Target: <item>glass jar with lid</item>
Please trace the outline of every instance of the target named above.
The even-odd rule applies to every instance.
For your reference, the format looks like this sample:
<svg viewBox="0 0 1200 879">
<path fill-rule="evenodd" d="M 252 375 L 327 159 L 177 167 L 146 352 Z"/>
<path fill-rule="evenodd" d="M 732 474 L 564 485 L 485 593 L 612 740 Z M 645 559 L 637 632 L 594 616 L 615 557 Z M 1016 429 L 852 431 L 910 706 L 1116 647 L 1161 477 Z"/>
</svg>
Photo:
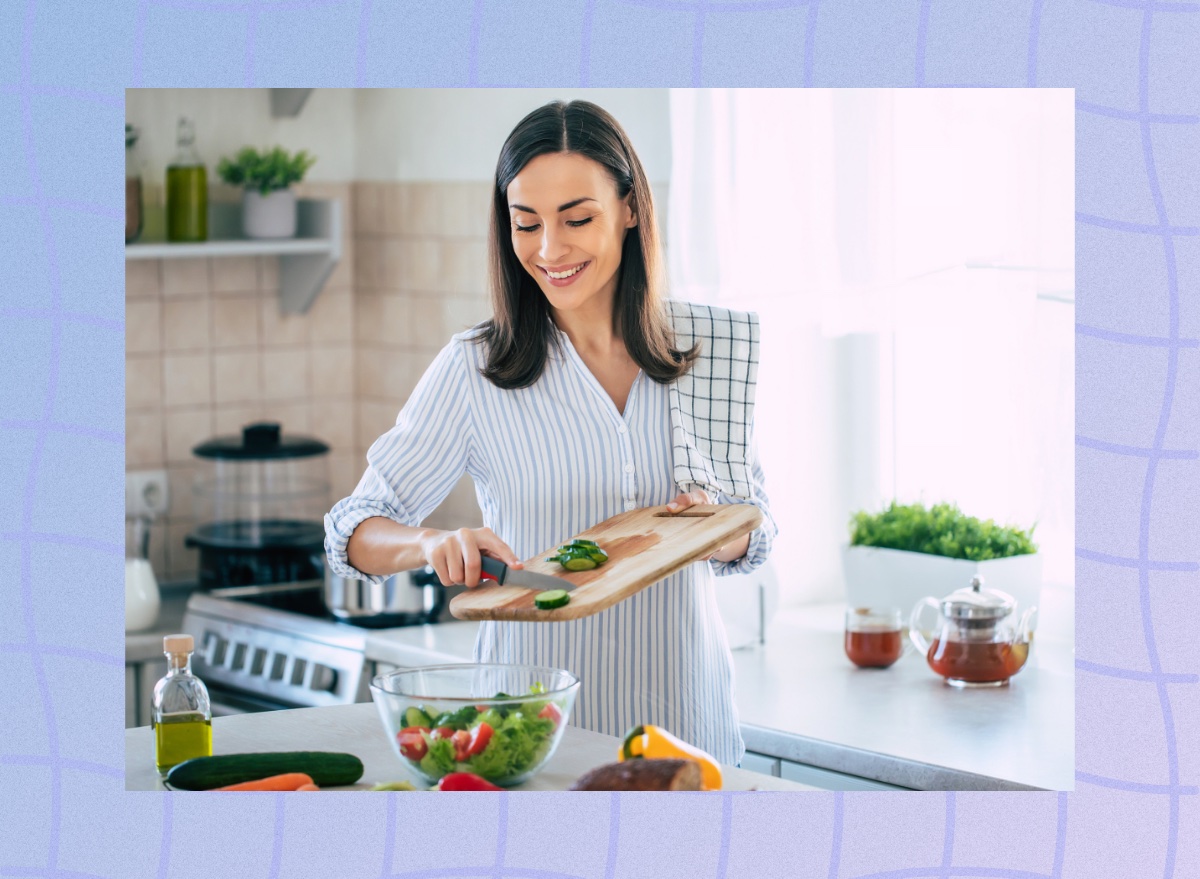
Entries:
<svg viewBox="0 0 1200 879">
<path fill-rule="evenodd" d="M 193 452 L 203 463 L 194 480 L 194 508 L 197 525 L 185 543 L 200 551 L 200 587 L 256 585 L 324 578 L 324 514 L 329 511 L 328 445 L 316 438 L 284 434 L 279 423 L 263 422 L 245 426 L 240 435 L 217 437 L 194 447 Z"/>
</svg>

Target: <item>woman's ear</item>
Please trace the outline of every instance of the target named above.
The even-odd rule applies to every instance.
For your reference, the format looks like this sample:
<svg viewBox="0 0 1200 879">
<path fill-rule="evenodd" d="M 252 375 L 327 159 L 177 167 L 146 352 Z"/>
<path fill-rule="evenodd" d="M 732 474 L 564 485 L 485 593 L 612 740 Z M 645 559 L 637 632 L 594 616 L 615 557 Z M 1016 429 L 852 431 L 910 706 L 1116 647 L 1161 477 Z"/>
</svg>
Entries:
<svg viewBox="0 0 1200 879">
<path fill-rule="evenodd" d="M 629 212 L 629 216 L 627 220 L 625 228 L 635 228 L 638 224 L 638 216 L 636 203 L 631 192 L 627 197 L 626 206 Z"/>
</svg>

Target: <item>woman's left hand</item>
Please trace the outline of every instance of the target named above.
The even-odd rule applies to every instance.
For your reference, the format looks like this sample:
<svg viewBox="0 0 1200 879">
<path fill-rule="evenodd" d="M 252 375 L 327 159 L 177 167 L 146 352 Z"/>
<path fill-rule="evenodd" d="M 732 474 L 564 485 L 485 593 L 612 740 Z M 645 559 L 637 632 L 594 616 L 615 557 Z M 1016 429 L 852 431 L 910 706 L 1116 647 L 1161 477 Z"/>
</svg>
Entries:
<svg viewBox="0 0 1200 879">
<path fill-rule="evenodd" d="M 715 552 L 700 559 L 705 560 L 713 559 L 724 562 L 732 562 L 743 557 L 748 550 L 750 535 L 746 534 L 734 541 L 721 547 Z M 667 504 L 667 509 L 674 514 L 694 505 L 705 505 L 713 503 L 705 490 L 701 489 L 695 489 L 689 492 L 678 495 L 674 500 Z"/>
</svg>

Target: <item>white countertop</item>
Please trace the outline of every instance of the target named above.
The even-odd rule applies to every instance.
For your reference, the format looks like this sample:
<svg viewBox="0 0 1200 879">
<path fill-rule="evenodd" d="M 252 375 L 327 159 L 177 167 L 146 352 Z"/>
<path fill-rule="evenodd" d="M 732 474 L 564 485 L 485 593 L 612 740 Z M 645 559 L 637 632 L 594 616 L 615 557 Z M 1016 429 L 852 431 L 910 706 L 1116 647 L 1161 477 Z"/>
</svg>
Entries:
<svg viewBox="0 0 1200 879">
<path fill-rule="evenodd" d="M 931 790 L 958 789 L 1074 789 L 1074 687 L 1073 610 L 1068 593 L 1043 595 L 1042 621 L 1027 666 L 1005 688 L 960 690 L 945 685 L 912 650 L 888 670 L 857 670 L 845 657 L 842 645 L 842 604 L 781 608 L 769 625 L 765 644 L 734 650 L 735 698 L 748 750 L 903 787 Z M 455 621 L 437 624 L 367 632 L 367 658 L 382 663 L 409 666 L 471 661 L 478 623 Z M 177 604 L 165 601 L 159 624 L 149 633 L 127 636 L 127 660 L 161 657 L 161 629 L 181 620 L 185 598 Z"/>
<path fill-rule="evenodd" d="M 391 747 L 373 702 L 348 705 L 280 711 L 215 718 L 213 722 L 213 748 L 215 754 L 248 753 L 267 751 L 322 750 L 352 753 L 362 759 L 365 774 L 356 785 L 329 790 L 365 790 L 376 784 L 412 779 Z M 564 791 L 590 768 L 616 761 L 619 739 L 568 726 L 558 747 L 542 771 L 513 791 Z M 154 767 L 152 734 L 149 726 L 126 730 L 126 790 L 162 790 L 166 788 Z M 732 767 L 722 767 L 723 789 L 733 791 L 765 790 L 776 791 L 802 791 L 816 788 Z"/>
</svg>

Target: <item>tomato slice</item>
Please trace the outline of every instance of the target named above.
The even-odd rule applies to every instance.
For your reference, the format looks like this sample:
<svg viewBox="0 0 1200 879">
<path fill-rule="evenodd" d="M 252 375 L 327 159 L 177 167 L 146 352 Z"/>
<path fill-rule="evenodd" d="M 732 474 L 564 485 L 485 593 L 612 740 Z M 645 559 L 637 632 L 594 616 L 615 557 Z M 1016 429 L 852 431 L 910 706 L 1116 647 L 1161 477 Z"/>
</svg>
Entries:
<svg viewBox="0 0 1200 879">
<path fill-rule="evenodd" d="M 429 749 L 423 734 L 429 731 L 420 727 L 410 727 L 402 729 L 397 735 L 401 756 L 411 760 L 418 761 L 422 759 Z"/>
<path fill-rule="evenodd" d="M 547 718 L 552 721 L 556 730 L 562 719 L 562 713 L 556 704 L 550 702 L 536 715 L 540 718 Z"/>
<path fill-rule="evenodd" d="M 432 736 L 435 739 L 440 739 L 444 738 L 448 739 L 452 737 L 454 732 L 454 728 L 447 726 L 440 726 L 433 731 Z"/>
<path fill-rule="evenodd" d="M 451 740 L 455 749 L 455 760 L 458 762 L 465 762 L 468 758 L 468 749 L 471 737 L 470 733 L 465 730 L 458 730 L 453 733 Z"/>
<path fill-rule="evenodd" d="M 494 731 L 490 724 L 486 722 L 482 722 L 472 730 L 470 739 L 467 750 L 469 756 L 481 753 L 487 746 L 492 736 Z"/>
</svg>

